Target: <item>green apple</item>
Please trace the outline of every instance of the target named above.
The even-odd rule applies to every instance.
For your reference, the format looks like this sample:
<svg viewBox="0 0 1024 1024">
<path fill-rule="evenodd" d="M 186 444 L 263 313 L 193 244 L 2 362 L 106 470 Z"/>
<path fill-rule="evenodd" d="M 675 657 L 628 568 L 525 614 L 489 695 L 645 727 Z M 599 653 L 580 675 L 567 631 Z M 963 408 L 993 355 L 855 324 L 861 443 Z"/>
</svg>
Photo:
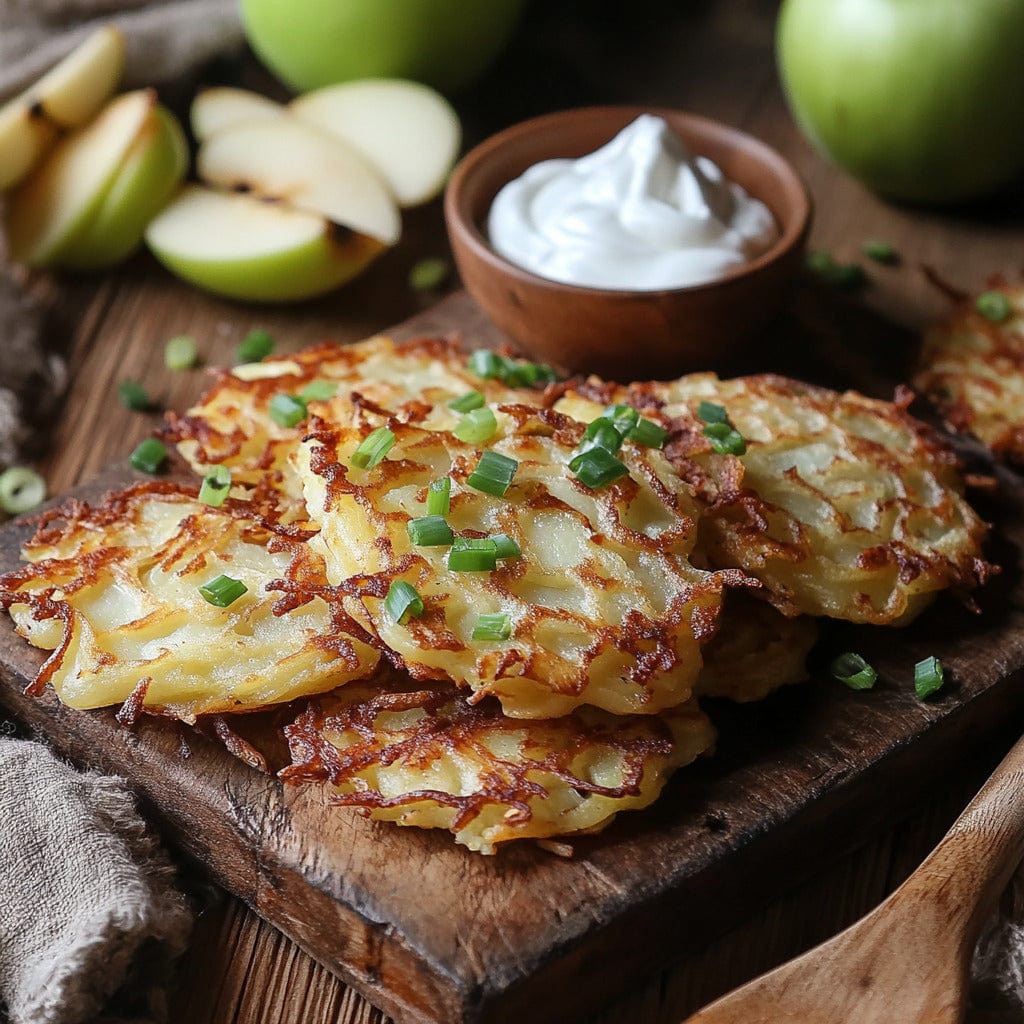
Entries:
<svg viewBox="0 0 1024 1024">
<path fill-rule="evenodd" d="M 156 96 L 152 90 L 140 90 L 122 95 L 109 103 L 94 120 L 61 140 L 50 152 L 35 171 L 10 193 L 4 212 L 9 253 L 15 261 L 34 266 L 48 266 L 57 261 L 62 251 L 71 247 L 100 209 L 109 190 L 156 105 Z"/>
<path fill-rule="evenodd" d="M 423 81 L 449 93 L 465 87 L 483 73 L 504 46 L 518 20 L 524 0 L 241 0 L 242 17 L 249 42 L 262 61 L 289 86 L 299 92 L 353 79 L 372 77 L 401 77 Z"/>
<path fill-rule="evenodd" d="M 203 181 L 221 188 L 249 192 L 268 199 L 284 201 L 298 209 L 317 214 L 342 227 L 372 237 L 388 247 L 396 243 L 401 231 L 400 217 L 392 195 L 380 177 L 359 155 L 339 141 L 292 117 L 272 115 L 245 121 L 212 136 L 201 147 L 197 156 L 197 172 Z"/>
<path fill-rule="evenodd" d="M 440 193 L 457 156 L 461 142 L 461 127 L 457 114 L 445 98 L 429 87 L 402 79 L 366 79 L 326 87 L 299 97 L 289 106 L 292 113 L 349 145 L 381 173 L 401 207 L 406 208 L 426 202 Z"/>
<path fill-rule="evenodd" d="M 121 77 L 124 61 L 124 38 L 114 26 L 105 26 L 93 33 L 75 50 L 31 87 L 0 109 L 0 191 L 10 188 L 22 180 L 56 139 L 60 130 L 80 126 L 90 119 L 112 95 Z"/>
<path fill-rule="evenodd" d="M 131 147 L 96 212 L 69 245 L 58 252 L 54 261 L 59 266 L 80 269 L 93 269 L 112 265 L 127 257 L 140 243 L 147 226 L 179 187 L 188 165 L 188 146 L 180 124 L 165 108 L 157 106 L 151 112 Z"/>
<path fill-rule="evenodd" d="M 252 119 L 286 113 L 286 108 L 259 94 L 243 89 L 231 87 L 212 87 L 199 92 L 194 99 L 190 111 L 190 123 L 193 134 L 198 141 L 202 142 L 230 127 Z"/>
<path fill-rule="evenodd" d="M 778 62 L 789 102 L 797 122 L 817 147 L 875 191 L 897 199 L 931 203 L 957 202 L 990 193 L 1024 171 L 1024 4 L 1018 0 L 784 0 L 777 27 Z"/>
<path fill-rule="evenodd" d="M 356 275 L 385 248 L 369 236 L 338 228 L 323 216 L 247 194 L 218 191 L 200 186 L 187 186 L 152 222 L 146 232 L 146 242 L 159 260 L 175 274 L 203 289 L 232 298 L 259 301 L 290 301 L 308 298 L 334 289 Z"/>
</svg>

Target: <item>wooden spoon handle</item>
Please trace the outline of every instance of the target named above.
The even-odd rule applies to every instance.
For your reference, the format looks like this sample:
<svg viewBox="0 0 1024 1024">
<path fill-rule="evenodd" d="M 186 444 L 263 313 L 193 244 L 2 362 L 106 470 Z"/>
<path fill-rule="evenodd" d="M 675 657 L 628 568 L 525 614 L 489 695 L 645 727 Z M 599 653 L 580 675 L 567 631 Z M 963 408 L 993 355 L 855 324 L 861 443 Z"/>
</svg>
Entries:
<svg viewBox="0 0 1024 1024">
<path fill-rule="evenodd" d="M 1023 737 L 1013 747 L 936 848 L 898 892 L 901 900 L 941 906 L 948 917 L 950 927 L 961 933 L 964 946 L 973 948 L 982 924 L 1024 856 L 1024 741 Z"/>
</svg>

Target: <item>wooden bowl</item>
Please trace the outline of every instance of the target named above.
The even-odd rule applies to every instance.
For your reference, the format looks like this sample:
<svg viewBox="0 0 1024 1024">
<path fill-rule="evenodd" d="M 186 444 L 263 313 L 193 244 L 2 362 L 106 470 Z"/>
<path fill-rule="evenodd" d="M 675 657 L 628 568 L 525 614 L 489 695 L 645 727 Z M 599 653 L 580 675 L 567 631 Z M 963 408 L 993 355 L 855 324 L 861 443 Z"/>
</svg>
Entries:
<svg viewBox="0 0 1024 1024">
<path fill-rule="evenodd" d="M 445 216 L 455 260 L 466 287 L 493 322 L 533 356 L 571 371 L 593 372 L 624 380 L 671 377 L 686 371 L 724 367 L 751 344 L 758 332 L 779 309 L 801 263 L 811 218 L 811 203 L 804 184 L 789 163 L 764 143 L 724 124 L 671 109 L 616 106 L 569 110 L 528 120 L 491 137 L 469 152 L 454 170 L 445 194 Z M 489 246 L 485 225 L 491 203 L 502 186 L 539 161 L 559 157 L 577 158 L 596 150 L 643 112 L 663 116 L 695 154 L 710 157 L 726 175 L 768 206 L 778 223 L 781 235 L 771 250 L 709 283 L 660 291 L 633 291 L 574 286 L 542 278 L 509 262 Z"/>
</svg>

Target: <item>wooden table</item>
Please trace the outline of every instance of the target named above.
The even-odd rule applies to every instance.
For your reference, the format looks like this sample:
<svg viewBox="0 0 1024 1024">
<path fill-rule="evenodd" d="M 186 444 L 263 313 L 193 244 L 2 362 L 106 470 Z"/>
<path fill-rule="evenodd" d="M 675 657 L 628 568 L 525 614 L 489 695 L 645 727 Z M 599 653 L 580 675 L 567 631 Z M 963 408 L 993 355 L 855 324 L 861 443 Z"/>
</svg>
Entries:
<svg viewBox="0 0 1024 1024">
<path fill-rule="evenodd" d="M 552 109 L 591 103 L 622 102 L 677 106 L 742 127 L 774 145 L 796 164 L 811 188 L 818 209 L 812 244 L 845 259 L 857 259 L 862 241 L 877 237 L 892 242 L 904 257 L 899 267 L 869 266 L 870 284 L 857 296 L 804 294 L 802 315 L 824 331 L 842 332 L 851 319 L 892 336 L 891 359 L 910 356 L 916 330 L 942 309 L 943 299 L 920 272 L 923 264 L 965 288 L 977 286 L 992 272 L 1017 270 L 1021 237 L 1020 205 L 946 214 L 900 209 L 882 203 L 813 153 L 798 134 L 783 104 L 773 63 L 772 36 L 776 4 L 763 0 L 723 0 L 691 4 L 638 0 L 631 3 L 562 0 L 562 4 L 534 4 L 514 45 L 482 85 L 459 102 L 470 143 L 516 120 Z M 358 339 L 424 308 L 440 296 L 416 296 L 405 282 L 417 259 L 447 253 L 439 202 L 408 216 L 404 241 L 354 284 L 322 300 L 291 308 L 260 308 L 213 300 L 171 279 L 145 254 L 107 276 L 33 281 L 33 288 L 61 297 L 53 322 L 58 336 L 66 339 L 73 380 L 63 413 L 53 426 L 52 455 L 44 467 L 52 492 L 63 492 L 126 452 L 155 425 L 155 417 L 127 412 L 116 403 L 116 382 L 125 377 L 141 380 L 165 407 L 183 409 L 203 387 L 200 372 L 171 374 L 163 367 L 163 343 L 174 333 L 192 334 L 209 364 L 230 362 L 239 339 L 252 327 L 266 327 L 279 338 L 279 350 L 292 350 L 328 336 L 340 341 Z M 973 758 L 912 818 L 866 840 L 856 854 L 837 860 L 821 849 L 822 873 L 754 914 L 743 926 L 710 941 L 703 952 L 661 976 L 636 978 L 633 991 L 599 1018 L 605 1024 L 676 1021 L 700 1003 L 835 932 L 874 905 L 916 865 L 1010 742 L 1010 735 L 993 739 L 984 757 Z M 224 895 L 210 899 L 180 970 L 172 1019 L 202 1024 L 272 1020 L 279 1024 L 380 1022 L 381 1015 L 239 902 Z M 865 356 L 851 347 L 845 365 L 835 367 L 836 384 L 853 375 Z M 260 81 L 259 71 L 247 64 L 227 70 L 230 78 Z"/>
</svg>

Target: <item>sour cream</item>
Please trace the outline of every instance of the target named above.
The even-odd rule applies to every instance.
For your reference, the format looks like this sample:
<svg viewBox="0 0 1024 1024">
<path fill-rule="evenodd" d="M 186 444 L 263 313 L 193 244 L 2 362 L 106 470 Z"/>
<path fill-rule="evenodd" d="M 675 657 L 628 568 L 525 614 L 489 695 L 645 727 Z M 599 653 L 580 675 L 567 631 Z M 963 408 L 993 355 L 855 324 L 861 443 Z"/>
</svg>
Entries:
<svg viewBox="0 0 1024 1024">
<path fill-rule="evenodd" d="M 489 212 L 488 229 L 491 245 L 508 260 L 543 277 L 574 285 L 639 291 L 674 288 L 712 281 L 766 251 L 778 237 L 778 229 L 768 208 L 726 177 L 717 165 L 703 156 L 693 156 L 663 118 L 643 114 L 602 148 L 579 160 L 559 159 L 537 163 L 498 192 Z"/>
</svg>

